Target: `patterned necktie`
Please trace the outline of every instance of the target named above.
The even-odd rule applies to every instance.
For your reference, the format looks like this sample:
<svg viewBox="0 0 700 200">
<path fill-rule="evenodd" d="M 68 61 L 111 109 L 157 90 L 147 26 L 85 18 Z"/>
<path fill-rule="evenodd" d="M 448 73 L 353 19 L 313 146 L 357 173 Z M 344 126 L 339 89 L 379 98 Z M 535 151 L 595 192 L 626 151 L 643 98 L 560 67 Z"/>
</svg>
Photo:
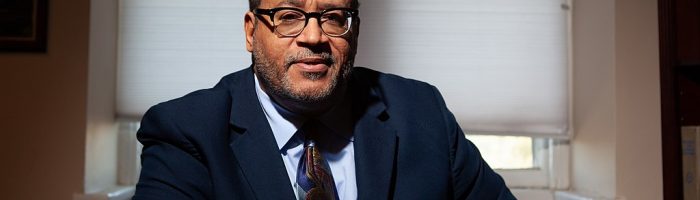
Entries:
<svg viewBox="0 0 700 200">
<path fill-rule="evenodd" d="M 314 200 L 335 200 L 339 199 L 331 171 L 327 163 L 314 143 L 313 138 L 309 133 L 308 126 L 313 123 L 306 123 L 304 127 L 306 127 L 305 133 L 304 153 L 300 161 L 297 173 L 297 182 L 299 187 L 299 199 Z"/>
</svg>

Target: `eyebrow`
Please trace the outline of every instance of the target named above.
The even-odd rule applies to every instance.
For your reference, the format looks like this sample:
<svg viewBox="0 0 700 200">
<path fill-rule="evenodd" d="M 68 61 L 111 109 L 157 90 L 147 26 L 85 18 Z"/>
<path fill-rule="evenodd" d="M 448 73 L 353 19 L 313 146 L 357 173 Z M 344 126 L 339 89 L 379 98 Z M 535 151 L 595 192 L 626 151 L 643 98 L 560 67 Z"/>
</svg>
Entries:
<svg viewBox="0 0 700 200">
<path fill-rule="evenodd" d="M 321 3 L 319 6 L 319 7 L 321 10 L 333 8 L 341 8 L 350 7 L 347 5 L 342 5 L 331 3 Z"/>
<path fill-rule="evenodd" d="M 304 5 L 304 0 L 284 0 L 277 4 L 277 6 L 287 5 L 291 5 L 297 7 L 303 7 Z"/>
</svg>

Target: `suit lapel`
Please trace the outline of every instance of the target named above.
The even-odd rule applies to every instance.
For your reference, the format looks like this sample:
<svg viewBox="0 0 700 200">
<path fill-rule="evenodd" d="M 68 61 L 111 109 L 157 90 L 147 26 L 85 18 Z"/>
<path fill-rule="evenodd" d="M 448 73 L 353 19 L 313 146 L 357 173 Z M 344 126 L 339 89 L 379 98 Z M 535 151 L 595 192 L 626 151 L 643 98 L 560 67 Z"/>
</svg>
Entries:
<svg viewBox="0 0 700 200">
<path fill-rule="evenodd" d="M 295 199 L 295 197 L 286 170 L 273 134 L 265 117 L 255 91 L 253 74 L 251 67 L 235 81 L 229 85 L 232 97 L 231 118 L 232 130 L 230 142 L 230 146 L 248 183 L 258 199 Z"/>
<path fill-rule="evenodd" d="M 394 186 L 395 156 L 398 139 L 396 131 L 386 123 L 389 117 L 384 104 L 379 93 L 364 82 L 363 84 L 355 80 L 353 92 L 353 110 L 356 111 L 357 120 L 354 132 L 354 136 L 355 140 L 354 144 L 355 154 L 356 176 L 359 199 L 388 199 L 392 198 L 391 192 Z"/>
<path fill-rule="evenodd" d="M 228 84 L 232 97 L 232 102 L 230 122 L 232 126 L 230 146 L 248 183 L 258 199 L 295 199 L 287 173 L 272 132 L 262 110 L 255 91 L 252 69 L 249 68 L 236 79 Z M 385 122 L 390 118 L 379 92 L 368 83 L 367 79 L 374 80 L 371 76 L 364 80 L 356 78 L 352 82 L 353 108 L 356 121 L 354 133 L 354 140 L 356 175 L 359 199 L 389 199 L 395 183 L 395 157 L 398 140 L 397 131 Z"/>
</svg>

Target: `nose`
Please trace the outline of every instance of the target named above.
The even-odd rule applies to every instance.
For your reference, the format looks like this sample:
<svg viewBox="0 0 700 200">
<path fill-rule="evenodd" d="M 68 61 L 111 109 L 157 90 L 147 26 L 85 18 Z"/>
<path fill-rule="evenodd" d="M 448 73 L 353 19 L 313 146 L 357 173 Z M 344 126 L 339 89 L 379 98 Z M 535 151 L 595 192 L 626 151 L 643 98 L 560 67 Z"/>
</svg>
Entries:
<svg viewBox="0 0 700 200">
<path fill-rule="evenodd" d="M 327 43 L 329 39 L 327 35 L 324 34 L 320 26 L 319 19 L 315 18 L 308 19 L 308 23 L 300 35 L 296 39 L 297 43 L 300 43 L 300 46 L 315 46 L 320 44 Z"/>
</svg>

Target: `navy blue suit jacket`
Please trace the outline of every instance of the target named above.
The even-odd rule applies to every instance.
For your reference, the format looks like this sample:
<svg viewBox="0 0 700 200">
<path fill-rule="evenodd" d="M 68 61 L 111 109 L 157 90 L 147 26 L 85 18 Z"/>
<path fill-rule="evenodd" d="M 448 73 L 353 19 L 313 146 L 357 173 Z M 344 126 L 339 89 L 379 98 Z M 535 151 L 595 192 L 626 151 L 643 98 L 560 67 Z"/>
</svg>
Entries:
<svg viewBox="0 0 700 200">
<path fill-rule="evenodd" d="M 137 138 L 144 146 L 142 154 L 142 169 L 134 199 L 259 199 L 263 200 L 296 199 L 272 132 L 256 96 L 252 68 L 226 75 L 214 88 L 197 91 L 180 98 L 153 106 L 144 116 Z M 349 98 L 353 98 L 356 177 L 359 199 L 514 199 L 502 178 L 484 162 L 475 146 L 465 138 L 462 131 L 449 111 L 437 89 L 428 84 L 370 70 L 365 68 L 355 67 L 350 80 Z"/>
</svg>

